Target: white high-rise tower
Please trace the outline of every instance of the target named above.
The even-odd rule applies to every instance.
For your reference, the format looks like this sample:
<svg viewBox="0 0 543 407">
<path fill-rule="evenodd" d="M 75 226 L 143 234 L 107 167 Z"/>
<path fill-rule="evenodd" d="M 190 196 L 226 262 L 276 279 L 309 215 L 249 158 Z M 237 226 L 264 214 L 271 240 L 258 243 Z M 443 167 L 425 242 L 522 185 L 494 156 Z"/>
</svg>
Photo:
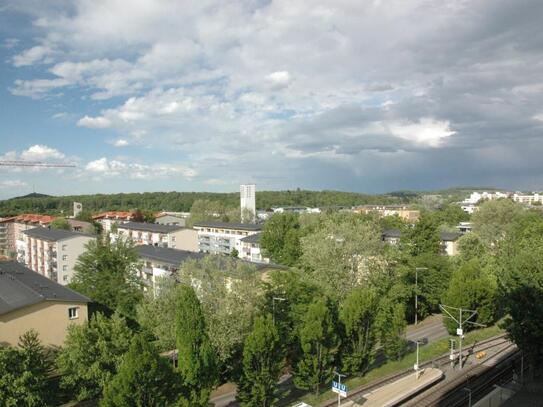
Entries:
<svg viewBox="0 0 543 407">
<path fill-rule="evenodd" d="M 77 202 L 73 202 L 73 216 L 74 218 L 78 216 L 82 211 L 82 203 Z"/>
<path fill-rule="evenodd" d="M 240 201 L 241 217 L 242 223 L 254 223 L 256 219 L 256 184 L 241 184 L 240 187 Z"/>
</svg>

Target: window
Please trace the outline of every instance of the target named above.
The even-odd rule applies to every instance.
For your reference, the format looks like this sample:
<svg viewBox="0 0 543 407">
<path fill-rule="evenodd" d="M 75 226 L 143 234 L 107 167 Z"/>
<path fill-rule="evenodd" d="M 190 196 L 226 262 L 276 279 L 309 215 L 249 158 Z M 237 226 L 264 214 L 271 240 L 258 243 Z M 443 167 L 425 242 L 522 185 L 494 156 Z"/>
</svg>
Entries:
<svg viewBox="0 0 543 407">
<path fill-rule="evenodd" d="M 69 319 L 77 319 L 78 317 L 78 312 L 77 307 L 72 307 L 68 309 L 68 313 Z"/>
<path fill-rule="evenodd" d="M 62 250 L 63 251 L 67 249 L 67 245 L 65 244 L 63 244 L 62 247 L 61 251 Z"/>
<path fill-rule="evenodd" d="M 68 281 L 68 276 L 67 275 L 63 275 L 63 281 Z"/>
<path fill-rule="evenodd" d="M 62 258 L 63 261 L 66 261 L 68 256 L 67 255 L 63 255 Z"/>
<path fill-rule="evenodd" d="M 67 271 L 67 265 L 63 265 L 63 271 Z"/>
<path fill-rule="evenodd" d="M 171 239 L 172 242 L 175 242 L 175 236 L 172 236 Z"/>
</svg>

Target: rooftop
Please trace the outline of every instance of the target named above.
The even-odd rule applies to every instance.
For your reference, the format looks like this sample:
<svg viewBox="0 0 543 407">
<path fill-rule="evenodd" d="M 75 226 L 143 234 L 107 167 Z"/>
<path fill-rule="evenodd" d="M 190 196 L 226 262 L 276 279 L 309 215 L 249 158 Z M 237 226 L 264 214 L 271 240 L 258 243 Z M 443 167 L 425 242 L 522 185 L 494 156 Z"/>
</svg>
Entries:
<svg viewBox="0 0 543 407">
<path fill-rule="evenodd" d="M 200 253 L 188 251 L 169 248 L 158 247 L 151 245 L 139 245 L 141 246 L 136 246 L 139 256 L 145 258 L 173 265 L 177 267 L 187 260 L 192 259 L 200 259 L 206 256 L 204 253 Z"/>
<path fill-rule="evenodd" d="M 60 301 L 89 303 L 90 299 L 35 272 L 17 262 L 10 261 L 6 262 L 0 262 L 0 315 L 35 304 L 45 301 Z"/>
<path fill-rule="evenodd" d="M 79 232 L 57 229 L 50 229 L 42 227 L 40 227 L 22 231 L 25 235 L 43 240 L 54 241 L 59 241 L 71 238 L 84 236 L 87 237 L 96 237 L 92 235 Z"/>
<path fill-rule="evenodd" d="M 53 221 L 56 217 L 48 215 L 32 214 L 21 214 L 16 216 L 10 217 L 3 220 L 0 222 L 11 222 L 30 223 L 43 224 L 47 224 Z"/>
<path fill-rule="evenodd" d="M 129 220 L 134 216 L 134 212 L 128 211 L 108 211 L 99 214 L 92 217 L 94 220 L 99 219 L 120 219 Z"/>
<path fill-rule="evenodd" d="M 385 238 L 400 238 L 401 236 L 401 231 L 398 229 L 387 229 L 382 232 L 382 236 Z"/>
<path fill-rule="evenodd" d="M 246 223 L 231 223 L 223 222 L 206 221 L 202 222 L 196 222 L 193 227 L 207 227 L 214 228 L 229 229 L 238 230 L 255 231 L 259 231 L 262 229 L 262 225 L 258 224 Z"/>
<path fill-rule="evenodd" d="M 444 232 L 440 233 L 440 239 L 443 241 L 455 241 L 460 238 L 463 234 L 459 232 Z"/>
<path fill-rule="evenodd" d="M 185 228 L 183 226 L 173 225 L 167 225 L 151 223 L 132 222 L 128 222 L 123 224 L 118 225 L 118 228 L 150 232 L 161 233 L 171 233 Z"/>
<path fill-rule="evenodd" d="M 245 237 L 239 240 L 245 243 L 256 244 L 258 244 L 260 240 L 261 234 L 262 233 L 257 233 Z"/>
</svg>

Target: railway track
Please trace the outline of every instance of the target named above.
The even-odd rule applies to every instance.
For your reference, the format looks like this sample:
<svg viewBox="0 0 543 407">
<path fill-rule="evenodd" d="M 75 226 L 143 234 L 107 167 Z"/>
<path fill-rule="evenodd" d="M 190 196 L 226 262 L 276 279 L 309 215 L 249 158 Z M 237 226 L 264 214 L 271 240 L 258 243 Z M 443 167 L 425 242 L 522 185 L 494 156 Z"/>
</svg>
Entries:
<svg viewBox="0 0 543 407">
<path fill-rule="evenodd" d="M 353 400 L 362 395 L 399 379 L 413 373 L 413 369 L 409 368 L 381 379 L 373 382 L 357 389 L 351 392 L 346 400 L 350 399 Z M 502 334 L 480 342 L 479 341 L 476 345 L 477 352 L 483 351 L 508 342 L 510 341 L 506 338 L 507 334 Z M 450 363 L 449 353 L 432 360 L 420 364 L 420 368 L 431 367 L 436 367 L 438 368 Z M 330 400 L 320 405 L 320 407 L 332 407 L 337 405 L 337 400 Z M 467 348 L 466 351 L 470 348 Z"/>
</svg>

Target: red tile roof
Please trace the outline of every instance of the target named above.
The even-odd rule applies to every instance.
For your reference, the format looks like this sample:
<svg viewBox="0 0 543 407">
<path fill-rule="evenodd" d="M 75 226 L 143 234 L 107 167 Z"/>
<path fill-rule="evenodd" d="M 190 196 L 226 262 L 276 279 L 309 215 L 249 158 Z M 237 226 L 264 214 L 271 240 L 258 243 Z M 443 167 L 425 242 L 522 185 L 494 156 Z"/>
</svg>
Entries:
<svg viewBox="0 0 543 407">
<path fill-rule="evenodd" d="M 129 220 L 133 218 L 134 214 L 134 212 L 130 211 L 109 211 L 98 214 L 92 217 L 94 220 L 103 219 L 120 219 Z"/>
<path fill-rule="evenodd" d="M 29 223 L 33 223 L 43 225 L 49 224 L 51 222 L 57 217 L 49 215 L 31 214 L 21 214 L 19 215 L 4 219 L 1 221 L 2 223 L 7 222 Z"/>
</svg>

